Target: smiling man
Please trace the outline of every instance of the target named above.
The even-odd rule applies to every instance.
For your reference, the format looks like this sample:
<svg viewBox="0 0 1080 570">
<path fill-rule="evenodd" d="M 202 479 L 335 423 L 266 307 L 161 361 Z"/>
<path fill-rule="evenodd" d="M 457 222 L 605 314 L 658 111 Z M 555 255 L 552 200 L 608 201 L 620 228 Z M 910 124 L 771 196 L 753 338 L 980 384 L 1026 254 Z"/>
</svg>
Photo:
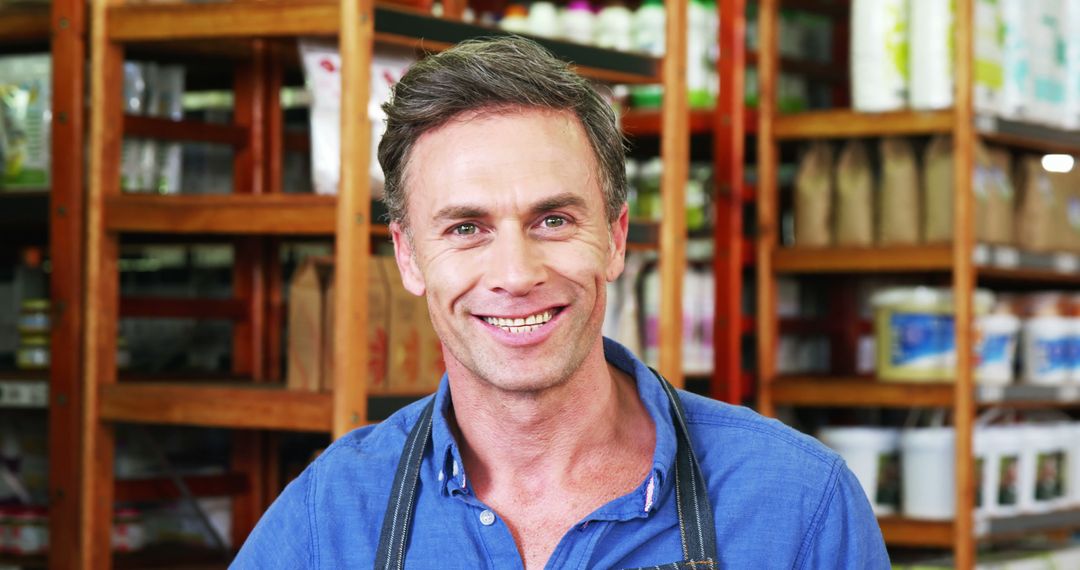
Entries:
<svg viewBox="0 0 1080 570">
<path fill-rule="evenodd" d="M 606 286 L 622 272 L 628 226 L 623 141 L 614 112 L 583 79 L 536 44 L 518 37 L 468 42 L 417 63 L 395 88 L 379 157 L 386 175 L 386 197 L 398 266 L 407 290 L 426 297 L 435 330 L 443 343 L 447 372 L 436 394 L 401 410 L 382 424 L 354 431 L 334 443 L 274 503 L 242 549 L 234 566 L 244 568 L 695 568 L 889 568 L 882 539 L 864 492 L 840 458 L 812 439 L 749 411 L 675 390 L 623 347 L 601 336 Z"/>
</svg>

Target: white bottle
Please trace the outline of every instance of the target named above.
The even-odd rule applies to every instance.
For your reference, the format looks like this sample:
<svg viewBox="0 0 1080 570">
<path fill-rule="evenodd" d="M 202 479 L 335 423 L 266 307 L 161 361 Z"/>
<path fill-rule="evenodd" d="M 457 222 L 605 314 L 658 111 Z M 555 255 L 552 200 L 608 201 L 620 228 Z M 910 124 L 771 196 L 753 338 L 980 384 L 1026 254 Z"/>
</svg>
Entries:
<svg viewBox="0 0 1080 570">
<path fill-rule="evenodd" d="M 633 34 L 635 50 L 656 57 L 663 57 L 665 50 L 665 25 L 666 17 L 662 0 L 645 0 L 634 14 Z M 662 85 L 640 85 L 631 87 L 631 96 L 633 105 L 642 108 L 660 108 L 663 91 Z"/>
<path fill-rule="evenodd" d="M 528 12 L 526 8 L 520 4 L 516 3 L 509 5 L 503 17 L 499 22 L 499 27 L 504 30 L 514 33 L 528 33 L 530 29 L 529 27 Z"/>
<path fill-rule="evenodd" d="M 582 44 L 592 44 L 594 29 L 594 16 L 587 0 L 572 0 L 562 14 L 561 21 L 561 37 L 570 41 Z"/>
<path fill-rule="evenodd" d="M 689 103 L 692 108 L 704 108 L 709 106 L 708 44 L 710 35 L 708 27 L 712 24 L 708 8 L 703 0 L 690 0 L 688 9 L 686 77 Z"/>
<path fill-rule="evenodd" d="M 633 33 L 633 13 L 617 0 L 603 7 L 596 18 L 594 29 L 594 43 L 598 47 L 623 51 L 629 51 L 634 48 Z"/>
<path fill-rule="evenodd" d="M 529 32 L 534 35 L 542 37 L 553 38 L 558 37 L 560 30 L 560 25 L 558 11 L 553 3 L 545 0 L 540 0 L 530 5 L 528 16 Z"/>
<path fill-rule="evenodd" d="M 953 103 L 954 87 L 953 63 L 955 59 L 953 48 L 954 20 L 953 3 L 939 0 L 911 0 L 909 35 L 910 56 L 909 61 L 910 93 L 911 107 L 915 109 L 942 109 L 951 107 Z"/>
<path fill-rule="evenodd" d="M 908 4 L 907 0 L 853 0 L 851 15 L 851 61 L 852 105 L 855 110 L 866 112 L 881 112 L 901 109 L 907 104 L 908 76 Z"/>
</svg>

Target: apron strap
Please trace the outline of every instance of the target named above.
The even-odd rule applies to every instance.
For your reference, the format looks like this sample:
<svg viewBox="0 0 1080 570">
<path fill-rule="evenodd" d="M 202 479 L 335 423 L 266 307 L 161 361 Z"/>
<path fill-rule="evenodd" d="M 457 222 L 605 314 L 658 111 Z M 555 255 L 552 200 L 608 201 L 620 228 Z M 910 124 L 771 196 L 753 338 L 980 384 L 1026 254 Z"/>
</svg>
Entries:
<svg viewBox="0 0 1080 570">
<path fill-rule="evenodd" d="M 431 431 L 434 406 L 433 396 L 410 432 L 405 444 L 404 451 L 397 468 L 387 509 L 384 516 L 375 563 L 375 570 L 403 570 L 407 540 L 415 505 L 419 475 L 423 457 L 431 439 Z"/>
<path fill-rule="evenodd" d="M 675 469 L 675 485 L 678 515 L 683 554 L 686 560 L 718 562 L 714 517 L 704 478 L 691 445 L 684 411 L 679 397 L 673 386 L 657 372 L 650 368 L 662 386 L 670 402 L 678 439 Z M 375 570 L 403 570 L 408 536 L 414 511 L 422 459 L 430 441 L 434 406 L 433 396 L 409 433 L 394 479 L 387 509 L 384 516 L 375 563 Z"/>
<path fill-rule="evenodd" d="M 670 401 L 678 439 L 675 469 L 675 483 L 677 506 L 684 557 L 688 560 L 718 562 L 718 551 L 713 509 L 707 491 L 707 486 L 691 444 L 685 414 L 679 397 L 674 387 L 655 370 L 650 368 L 661 384 Z"/>
</svg>

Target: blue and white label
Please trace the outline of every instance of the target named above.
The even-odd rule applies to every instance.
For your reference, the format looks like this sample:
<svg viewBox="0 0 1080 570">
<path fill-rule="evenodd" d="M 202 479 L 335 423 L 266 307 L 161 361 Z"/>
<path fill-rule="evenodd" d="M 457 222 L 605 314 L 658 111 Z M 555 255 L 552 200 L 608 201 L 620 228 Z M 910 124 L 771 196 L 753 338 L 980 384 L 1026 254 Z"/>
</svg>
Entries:
<svg viewBox="0 0 1080 570">
<path fill-rule="evenodd" d="M 1006 334 L 987 334 L 983 339 L 978 348 L 978 354 L 980 365 L 994 365 L 1010 363 L 1015 350 L 1013 346 L 1015 341 L 1014 335 Z"/>
<path fill-rule="evenodd" d="M 1070 339 L 1066 337 L 1059 338 L 1037 338 L 1034 342 L 1034 355 L 1035 359 L 1034 370 L 1039 376 L 1066 370 L 1070 367 Z"/>
<path fill-rule="evenodd" d="M 892 366 L 916 367 L 921 368 L 940 367 L 945 357 L 951 356 L 955 349 L 954 320 L 952 316 L 946 315 L 904 313 L 892 315 L 890 321 L 892 343 L 890 358 Z"/>
</svg>

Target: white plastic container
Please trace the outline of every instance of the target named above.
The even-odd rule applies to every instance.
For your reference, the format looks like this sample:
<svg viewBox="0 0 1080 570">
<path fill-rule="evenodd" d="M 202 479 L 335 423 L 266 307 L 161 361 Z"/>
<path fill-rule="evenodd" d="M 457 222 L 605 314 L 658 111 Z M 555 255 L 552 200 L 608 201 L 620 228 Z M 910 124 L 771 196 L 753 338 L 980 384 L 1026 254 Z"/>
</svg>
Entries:
<svg viewBox="0 0 1080 570">
<path fill-rule="evenodd" d="M 1028 86 L 1028 106 L 1025 115 L 1031 120 L 1051 126 L 1058 127 L 1062 126 L 1065 113 L 1065 96 L 1066 68 L 1064 26 L 1061 18 L 1063 14 L 1063 0 L 1030 0 L 1026 10 L 1030 51 L 1031 80 Z"/>
<path fill-rule="evenodd" d="M 877 351 L 877 374 L 880 379 L 890 381 L 938 381 L 954 378 L 956 360 L 953 295 L 950 289 L 922 287 L 889 288 L 874 295 L 872 301 L 875 311 L 875 328 Z M 976 290 L 974 304 L 976 316 L 986 313 L 993 304 L 993 295 L 988 291 Z"/>
<path fill-rule="evenodd" d="M 818 436 L 823 443 L 841 455 L 860 483 L 876 515 L 893 514 L 897 512 L 900 493 L 899 452 L 900 430 L 891 428 L 855 427 L 831 427 L 822 429 Z"/>
<path fill-rule="evenodd" d="M 703 0 L 691 0 L 688 5 L 687 50 L 686 71 L 687 92 L 691 108 L 706 108 L 710 106 L 709 93 L 709 82 L 710 76 L 708 64 L 710 32 L 709 26 L 714 24 L 707 3 Z"/>
<path fill-rule="evenodd" d="M 1022 435 L 1018 426 L 1007 425 L 1003 426 L 990 426 L 977 431 L 977 434 L 981 432 L 981 440 L 986 452 L 982 484 L 984 488 L 985 507 L 982 511 L 992 517 L 1002 517 L 1016 515 L 1019 511 L 1019 476 Z"/>
<path fill-rule="evenodd" d="M 529 33 L 529 25 L 527 9 L 522 5 L 514 3 L 509 5 L 503 17 L 499 22 L 499 27 L 504 30 L 514 33 Z"/>
<path fill-rule="evenodd" d="M 662 0 L 645 0 L 634 14 L 633 25 L 634 48 L 645 54 L 659 57 L 664 55 L 666 30 L 665 25 L 666 19 L 664 6 Z"/>
<path fill-rule="evenodd" d="M 558 11 L 554 3 L 543 0 L 534 1 L 529 7 L 528 16 L 528 27 L 530 33 L 537 36 L 551 38 L 558 37 L 560 33 L 560 21 Z"/>
<path fill-rule="evenodd" d="M 1072 506 L 1080 506 L 1080 422 L 1075 422 L 1070 424 L 1068 429 L 1071 433 L 1067 442 L 1067 463 L 1068 485 L 1069 504 Z"/>
<path fill-rule="evenodd" d="M 1074 130 L 1080 129 L 1080 0 L 1064 0 L 1064 11 L 1062 17 L 1064 32 L 1066 66 L 1066 74 L 1064 116 L 1062 125 L 1065 129 Z"/>
<path fill-rule="evenodd" d="M 928 520 L 951 520 L 955 513 L 955 466 L 954 447 L 955 433 L 952 427 L 911 428 L 903 431 L 900 438 L 902 474 L 902 512 L 905 517 Z"/>
<path fill-rule="evenodd" d="M 953 106 L 954 86 L 953 64 L 955 57 L 953 52 L 954 16 L 954 2 L 939 0 L 910 0 L 909 47 L 910 106 L 915 109 L 943 109 Z"/>
<path fill-rule="evenodd" d="M 614 3 L 606 6 L 597 14 L 594 29 L 594 43 L 598 47 L 623 51 L 629 51 L 633 49 L 633 13 L 621 3 Z"/>
<path fill-rule="evenodd" d="M 1031 9 L 1030 0 L 999 0 L 1000 23 L 1003 37 L 1001 60 L 1002 64 L 1002 85 L 999 94 L 999 113 L 1003 118 L 1018 119 L 1024 117 L 1028 102 L 1028 86 L 1031 79 L 1030 56 L 1030 45 L 1026 20 L 1027 11 Z"/>
<path fill-rule="evenodd" d="M 1031 424 L 1022 427 L 1022 443 L 1019 482 L 1020 510 L 1026 513 L 1034 513 L 1047 512 L 1059 507 L 1064 489 L 1064 477 L 1063 464 L 1064 450 L 1061 444 L 1056 426 L 1049 424 Z"/>
<path fill-rule="evenodd" d="M 1023 349 L 1023 382 L 1039 385 L 1061 385 L 1069 379 L 1070 369 L 1068 358 L 1068 345 L 1071 332 L 1070 320 L 1059 316 L 1039 316 L 1025 321 L 1023 325 L 1022 345 Z"/>
<path fill-rule="evenodd" d="M 992 479 L 992 436 L 985 427 L 976 427 L 973 434 L 973 452 L 975 459 L 975 467 L 974 471 L 975 481 L 975 496 L 974 500 L 975 516 L 984 518 L 989 515 L 994 499 L 994 487 Z"/>
<path fill-rule="evenodd" d="M 977 358 L 974 374 L 977 382 L 990 385 L 1007 385 L 1014 380 L 1014 368 L 1020 321 L 1016 316 L 1007 314 L 994 314 L 979 317 L 977 321 L 978 339 L 975 350 Z"/>
<path fill-rule="evenodd" d="M 1080 383 L 1080 317 L 1067 317 L 1068 327 L 1068 338 L 1066 342 L 1066 348 L 1067 352 L 1066 357 L 1069 369 L 1069 381 L 1073 383 Z"/>
<path fill-rule="evenodd" d="M 853 0 L 851 11 L 851 61 L 852 105 L 856 111 L 877 112 L 902 109 L 907 104 L 908 80 L 908 0 Z"/>
<path fill-rule="evenodd" d="M 587 0 L 572 0 L 561 14 L 561 35 L 565 40 L 587 45 L 592 43 L 594 35 L 594 22 L 595 18 Z"/>
<path fill-rule="evenodd" d="M 999 100 L 1003 82 L 1002 54 L 1003 50 L 1003 38 L 1001 32 L 1001 16 L 998 6 L 998 0 L 976 0 L 974 10 L 975 14 L 974 43 L 974 108 L 979 113 L 997 114 L 1000 105 Z"/>
</svg>

